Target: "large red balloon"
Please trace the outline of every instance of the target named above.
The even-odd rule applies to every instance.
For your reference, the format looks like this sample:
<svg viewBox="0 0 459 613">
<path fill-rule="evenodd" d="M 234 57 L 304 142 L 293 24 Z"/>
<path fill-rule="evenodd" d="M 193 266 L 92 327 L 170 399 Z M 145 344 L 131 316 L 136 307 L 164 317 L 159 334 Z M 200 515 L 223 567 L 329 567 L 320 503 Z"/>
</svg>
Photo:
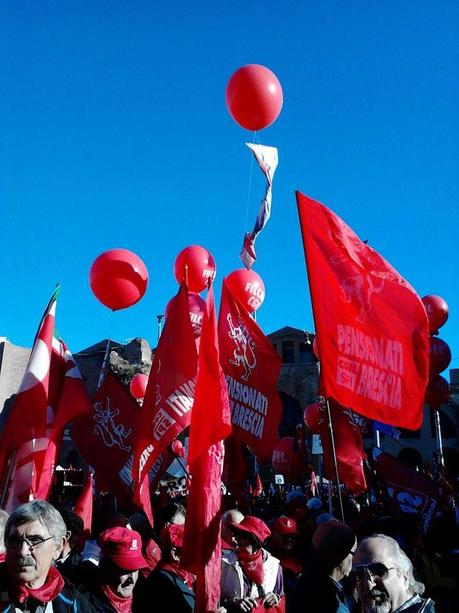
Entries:
<svg viewBox="0 0 459 613">
<path fill-rule="evenodd" d="M 140 373 L 135 375 L 132 379 L 130 383 L 130 391 L 132 396 L 137 399 L 141 399 L 144 398 L 147 386 L 148 380 L 148 376 L 144 374 Z"/>
<path fill-rule="evenodd" d="M 430 377 L 438 374 L 445 370 L 449 366 L 452 357 L 450 348 L 447 343 L 440 338 L 431 335 L 430 340 L 430 351 L 429 358 L 430 356 L 429 369 Z"/>
<path fill-rule="evenodd" d="M 429 331 L 432 333 L 436 332 L 448 320 L 448 306 L 445 300 L 439 296 L 433 295 L 428 295 L 422 298 L 422 301 L 426 310 L 429 322 Z"/>
<path fill-rule="evenodd" d="M 202 330 L 202 325 L 206 303 L 198 294 L 189 293 L 188 298 L 189 310 L 190 318 L 195 338 L 200 337 Z M 165 315 L 167 320 L 173 304 L 176 299 L 175 295 L 168 303 L 165 310 Z"/>
<path fill-rule="evenodd" d="M 319 424 L 320 416 L 321 411 L 318 403 L 314 403 L 309 405 L 308 405 L 304 411 L 304 416 L 303 414 L 305 424 L 308 428 L 313 434 L 320 434 Z"/>
<path fill-rule="evenodd" d="M 197 245 L 192 245 L 183 249 L 176 257 L 174 268 L 176 280 L 180 284 L 184 279 L 189 291 L 198 293 L 204 290 L 208 286 L 209 280 L 213 283 L 216 273 L 216 267 L 214 259 L 210 252 L 206 249 Z"/>
<path fill-rule="evenodd" d="M 281 85 L 275 74 L 264 66 L 256 64 L 250 64 L 240 68 L 231 76 L 226 89 L 226 104 L 232 118 L 242 127 L 252 131 L 260 130 L 272 124 L 280 114 L 283 103 L 283 94 Z"/>
<path fill-rule="evenodd" d="M 283 475 L 287 482 L 291 483 L 297 481 L 301 474 L 306 471 L 306 461 L 300 452 L 295 449 L 295 437 L 284 437 L 277 442 L 272 454 L 272 464 L 275 472 Z"/>
<path fill-rule="evenodd" d="M 449 385 L 445 378 L 440 375 L 436 375 L 430 379 L 429 383 L 426 390 L 425 401 L 429 404 L 432 409 L 439 409 L 441 405 L 447 402 L 450 396 L 450 390 Z"/>
<path fill-rule="evenodd" d="M 262 304 L 265 298 L 265 286 L 260 276 L 254 270 L 248 270 L 244 268 L 235 270 L 226 277 L 226 283 L 231 292 L 238 301 L 250 312 L 256 311 Z"/>
<path fill-rule="evenodd" d="M 91 266 L 89 280 L 92 291 L 98 300 L 103 304 L 114 311 L 132 306 L 144 296 L 148 283 L 148 274 L 145 264 L 135 253 L 125 249 L 113 249 L 103 253 L 97 257 Z"/>
</svg>

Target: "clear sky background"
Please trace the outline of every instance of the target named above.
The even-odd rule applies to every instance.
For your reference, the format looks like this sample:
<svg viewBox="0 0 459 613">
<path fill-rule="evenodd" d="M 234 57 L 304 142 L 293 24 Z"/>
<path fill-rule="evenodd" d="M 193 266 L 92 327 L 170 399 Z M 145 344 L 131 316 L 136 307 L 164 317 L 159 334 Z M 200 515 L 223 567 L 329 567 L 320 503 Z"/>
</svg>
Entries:
<svg viewBox="0 0 459 613">
<path fill-rule="evenodd" d="M 267 334 L 285 325 L 314 330 L 294 193 L 298 189 L 328 205 L 390 262 L 421 294 L 440 294 L 449 304 L 451 317 L 440 333 L 453 350 L 452 367 L 459 367 L 458 229 L 459 175 L 459 5 L 456 0 L 248 1 L 98 0 L 3 0 L 0 4 L 0 266 L 1 274 L 0 333 L 19 345 L 30 346 L 42 313 L 57 280 L 63 284 L 56 318 L 60 333 L 74 353 L 110 335 L 118 341 L 141 336 L 156 344 L 156 317 L 177 289 L 172 267 L 176 254 L 186 245 L 199 243 L 212 251 L 217 263 L 217 296 L 223 276 L 240 266 L 239 255 L 244 231 L 251 229 L 265 188 L 261 173 L 255 166 L 249 199 L 250 152 L 243 144 L 252 137 L 231 119 L 225 105 L 225 87 L 232 72 L 246 63 L 261 63 L 276 73 L 284 89 L 284 108 L 276 124 L 257 134 L 258 142 L 279 147 L 280 163 L 274 180 L 272 218 L 257 242 L 256 270 L 266 282 L 267 296 L 257 320 Z M 112 314 L 95 300 L 88 285 L 88 271 L 96 255 L 114 246 L 134 250 L 149 268 L 150 282 L 146 297 L 133 308 Z"/>
</svg>

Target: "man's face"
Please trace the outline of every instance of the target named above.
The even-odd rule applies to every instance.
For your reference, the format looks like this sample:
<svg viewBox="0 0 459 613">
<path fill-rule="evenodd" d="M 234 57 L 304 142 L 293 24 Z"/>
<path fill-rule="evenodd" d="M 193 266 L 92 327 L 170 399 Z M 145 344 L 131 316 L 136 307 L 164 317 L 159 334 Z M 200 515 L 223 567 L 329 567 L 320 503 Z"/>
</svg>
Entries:
<svg viewBox="0 0 459 613">
<path fill-rule="evenodd" d="M 113 592 L 115 592 L 119 597 L 128 598 L 132 597 L 133 591 L 138 578 L 139 572 L 138 570 L 134 571 L 130 571 L 122 569 L 112 564 L 107 574 L 108 583 Z"/>
<path fill-rule="evenodd" d="M 49 569 L 53 562 L 57 560 L 62 550 L 64 538 L 58 544 L 49 532 L 47 527 L 38 520 L 15 527 L 13 525 L 6 536 L 6 561 L 10 577 L 16 582 L 31 588 L 39 588 L 45 583 Z M 27 539 L 28 543 L 23 540 Z"/>
<path fill-rule="evenodd" d="M 360 599 L 365 613 L 389 613 L 394 611 L 408 600 L 411 596 L 408 590 L 408 576 L 397 568 L 396 562 L 390 554 L 390 548 L 384 540 L 379 538 L 373 538 L 357 548 L 353 563 L 355 568 L 361 565 L 370 565 L 369 567 L 357 569 L 359 574 L 357 585 Z"/>
<path fill-rule="evenodd" d="M 357 545 L 357 540 L 355 540 L 354 544 L 348 555 L 344 559 L 341 563 L 341 569 L 343 573 L 343 575 L 347 577 L 350 573 L 352 569 L 352 566 L 354 562 L 354 556 L 356 551 Z"/>
<path fill-rule="evenodd" d="M 290 534 L 281 534 L 277 532 L 272 532 L 271 538 L 274 543 L 280 550 L 287 551 L 291 551 L 295 545 L 296 539 L 296 533 Z"/>
</svg>

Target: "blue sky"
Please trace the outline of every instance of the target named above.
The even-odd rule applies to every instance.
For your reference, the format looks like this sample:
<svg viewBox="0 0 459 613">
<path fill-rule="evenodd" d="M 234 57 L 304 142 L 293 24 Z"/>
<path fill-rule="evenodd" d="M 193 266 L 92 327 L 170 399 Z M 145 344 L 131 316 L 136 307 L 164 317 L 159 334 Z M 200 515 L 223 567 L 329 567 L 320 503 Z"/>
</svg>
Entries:
<svg viewBox="0 0 459 613">
<path fill-rule="evenodd" d="M 128 0 L 124 1 L 4 0 L 0 6 L 0 193 L 2 217 L 0 233 L 2 293 L 0 334 L 21 345 L 30 347 L 40 316 L 57 280 L 63 285 L 56 320 L 61 334 L 75 352 L 107 336 L 120 340 L 140 336 L 156 342 L 156 317 L 177 289 L 172 270 L 175 256 L 186 245 L 196 243 L 209 248 L 217 262 L 217 295 L 223 275 L 240 266 L 239 253 L 244 231 L 251 229 L 264 188 L 261 173 L 255 168 L 248 200 L 250 153 L 244 144 L 252 135 L 233 122 L 225 107 L 225 85 L 236 68 L 248 63 L 263 63 L 276 73 L 284 90 L 284 108 L 276 124 L 257 134 L 258 142 L 279 147 L 279 165 L 274 181 L 272 218 L 257 242 L 257 270 L 266 284 L 267 296 L 257 320 L 267 333 L 285 325 L 313 330 L 313 324 L 294 194 L 295 188 L 327 204 L 407 278 L 420 294 L 440 294 L 450 305 L 450 318 L 440 334 L 453 348 L 453 367 L 459 368 L 458 229 L 459 87 L 457 75 L 459 43 L 459 4 L 453 1 L 316 1 L 250 2 Z M 145 298 L 136 307 L 112 315 L 93 298 L 88 283 L 89 266 L 99 253 L 113 247 L 133 249 L 149 268 L 150 284 Z"/>
</svg>

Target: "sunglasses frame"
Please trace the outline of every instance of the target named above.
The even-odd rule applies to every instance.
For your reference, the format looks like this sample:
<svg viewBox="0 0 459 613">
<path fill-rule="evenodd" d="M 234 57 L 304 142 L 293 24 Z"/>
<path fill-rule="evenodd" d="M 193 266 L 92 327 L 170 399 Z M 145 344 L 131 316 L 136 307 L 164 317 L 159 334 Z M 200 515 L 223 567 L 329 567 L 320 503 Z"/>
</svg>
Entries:
<svg viewBox="0 0 459 613">
<path fill-rule="evenodd" d="M 382 562 L 372 562 L 374 563 L 356 565 L 352 567 L 352 573 L 357 580 L 360 581 L 368 575 L 369 575 L 372 580 L 378 579 L 383 581 L 386 580 L 389 574 L 390 570 L 392 570 L 396 567 L 387 568 Z M 373 572 L 375 566 L 384 568 L 384 571 L 381 573 L 377 572 Z M 373 566 L 373 570 L 369 568 Z"/>
</svg>

